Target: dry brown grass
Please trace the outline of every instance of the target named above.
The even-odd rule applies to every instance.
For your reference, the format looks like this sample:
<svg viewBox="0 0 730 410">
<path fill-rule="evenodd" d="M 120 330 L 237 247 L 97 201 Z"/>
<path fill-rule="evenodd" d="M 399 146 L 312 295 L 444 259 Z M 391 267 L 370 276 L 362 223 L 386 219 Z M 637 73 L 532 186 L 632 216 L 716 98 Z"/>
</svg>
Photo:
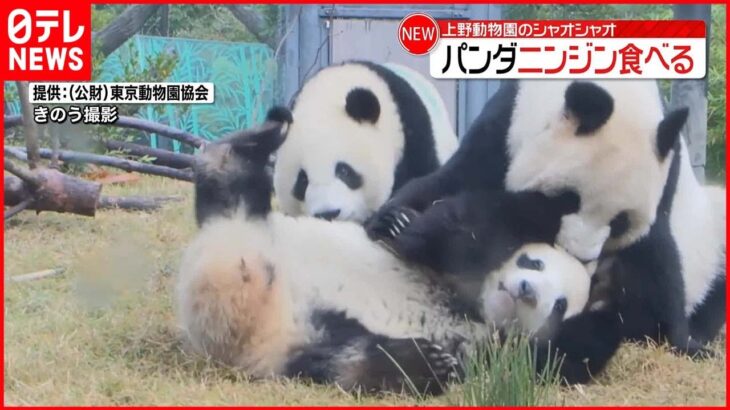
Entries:
<svg viewBox="0 0 730 410">
<path fill-rule="evenodd" d="M 370 397 L 352 396 L 332 387 L 312 386 L 296 381 L 249 381 L 240 373 L 186 353 L 174 323 L 170 298 L 173 273 L 176 269 L 182 247 L 195 230 L 192 212 L 192 188 L 190 184 L 146 176 L 140 182 L 123 187 L 105 187 L 104 192 L 110 194 L 183 194 L 187 199 L 153 213 L 102 212 L 94 219 L 69 215 L 24 213 L 5 224 L 5 277 L 56 267 L 68 268 L 62 276 L 24 283 L 5 283 L 5 405 L 65 405 L 144 404 L 181 405 L 236 405 L 251 404 L 268 405 L 423 404 L 403 396 Z M 716 344 L 717 358 L 697 363 L 671 354 L 662 349 L 630 345 L 623 348 L 606 373 L 591 385 L 557 391 L 555 401 L 569 405 L 602 404 L 697 404 L 720 405 L 725 403 L 725 337 Z M 454 396 L 427 400 L 430 404 L 447 404 Z"/>
</svg>

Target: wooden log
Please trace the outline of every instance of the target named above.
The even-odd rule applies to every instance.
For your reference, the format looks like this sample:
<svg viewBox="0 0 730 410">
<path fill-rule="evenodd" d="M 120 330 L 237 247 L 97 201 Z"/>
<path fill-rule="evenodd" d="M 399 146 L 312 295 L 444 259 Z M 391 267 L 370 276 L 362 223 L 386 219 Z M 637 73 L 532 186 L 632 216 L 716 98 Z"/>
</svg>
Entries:
<svg viewBox="0 0 730 410">
<path fill-rule="evenodd" d="M 28 82 L 20 81 L 16 82 L 18 92 L 18 96 L 21 108 L 24 137 L 28 154 L 28 165 L 31 170 L 37 168 L 40 159 L 38 152 L 40 146 L 39 142 L 38 127 L 34 119 L 33 107 L 29 98 L 29 86 Z"/>
<path fill-rule="evenodd" d="M 106 196 L 102 196 L 99 200 L 97 208 L 100 209 L 112 209 L 137 210 L 145 210 L 143 211 L 155 210 L 161 207 L 164 203 L 172 201 L 179 201 L 183 199 L 181 196 L 165 196 L 155 197 L 133 196 L 126 197 Z"/>
<path fill-rule="evenodd" d="M 34 199 L 31 197 L 25 199 L 16 205 L 13 206 L 9 209 L 4 212 L 4 220 L 6 220 L 28 208 L 34 203 Z"/>
<path fill-rule="evenodd" d="M 22 116 L 20 115 L 12 115 L 10 116 L 4 116 L 4 127 L 6 130 L 10 128 L 16 127 L 22 125 Z"/>
<path fill-rule="evenodd" d="M 4 180 L 6 184 L 5 186 L 4 205 L 13 207 L 22 203 L 28 199 L 33 199 L 32 204 L 28 204 L 26 208 L 38 211 L 52 211 L 62 213 L 67 212 L 87 216 L 94 216 L 102 187 L 101 184 L 64 174 L 54 169 L 40 168 L 32 171 L 34 183 L 30 183 L 24 179 L 11 180 L 13 177 L 6 176 Z"/>
<path fill-rule="evenodd" d="M 28 188 L 24 181 L 14 175 L 9 175 L 4 177 L 4 205 L 12 208 L 5 212 L 5 220 L 25 209 L 32 210 L 49 210 L 47 209 L 39 209 L 34 202 L 34 198 L 33 191 Z M 108 209 L 143 210 L 153 210 L 157 209 L 165 203 L 173 201 L 179 201 L 184 198 L 180 196 L 129 196 L 125 197 L 111 196 L 99 196 L 95 209 Z M 8 215 L 11 211 L 15 212 L 11 215 Z"/>
<path fill-rule="evenodd" d="M 4 178 L 4 204 L 12 206 L 20 203 L 26 199 L 32 197 L 32 190 L 27 188 L 27 185 L 19 177 L 12 175 L 6 175 Z"/>
<path fill-rule="evenodd" d="M 207 141 L 203 138 L 173 127 L 144 119 L 128 116 L 120 115 L 117 121 L 109 126 L 114 126 L 133 129 L 151 133 L 155 133 L 181 142 L 196 148 L 202 147 Z M 4 128 L 8 129 L 22 124 L 22 119 L 20 115 L 4 116 Z"/>
<path fill-rule="evenodd" d="M 74 162 L 89 163 L 122 169 L 128 172 L 136 172 L 172 178 L 187 181 L 192 181 L 193 177 L 192 170 L 183 170 L 162 166 L 142 163 L 137 161 L 129 160 L 103 155 L 65 150 L 59 150 L 59 156 L 60 160 L 66 162 Z M 5 147 L 5 151 L 14 156 L 21 156 L 25 154 L 25 150 L 21 147 Z M 48 149 L 41 148 L 39 152 L 41 157 L 46 159 L 50 158 L 52 151 Z"/>
<path fill-rule="evenodd" d="M 176 153 L 161 149 L 157 149 L 136 144 L 127 142 L 113 140 L 109 140 L 104 143 L 109 150 L 121 151 L 133 156 L 141 157 L 145 156 L 154 157 L 153 164 L 165 166 L 178 169 L 191 168 L 193 165 L 194 155 Z"/>
<path fill-rule="evenodd" d="M 170 126 L 143 119 L 129 116 L 119 116 L 118 120 L 112 125 L 120 127 L 134 129 L 151 133 L 155 133 L 179 141 L 197 148 L 202 147 L 206 142 L 206 140 L 190 133 Z"/>
<path fill-rule="evenodd" d="M 6 157 L 4 160 L 4 169 L 22 180 L 32 189 L 36 189 L 41 185 L 42 181 L 39 176 L 32 171 L 24 168 L 16 164 Z"/>
</svg>

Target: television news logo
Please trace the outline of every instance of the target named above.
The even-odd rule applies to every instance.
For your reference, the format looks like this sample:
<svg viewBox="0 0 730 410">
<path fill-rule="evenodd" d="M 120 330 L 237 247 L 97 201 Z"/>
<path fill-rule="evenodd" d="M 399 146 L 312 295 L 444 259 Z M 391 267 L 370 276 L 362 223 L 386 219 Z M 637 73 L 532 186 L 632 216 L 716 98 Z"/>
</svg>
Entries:
<svg viewBox="0 0 730 410">
<path fill-rule="evenodd" d="M 72 1 L 63 2 L 57 1 L 3 1 L 0 5 L 0 16 L 3 20 L 5 28 L 2 36 L 3 50 L 0 56 L 0 72 L 5 80 L 54 80 L 67 81 L 71 80 L 84 81 L 91 79 L 91 8 L 89 3 Z"/>
<path fill-rule="evenodd" d="M 557 21 L 509 21 L 441 20 L 437 22 L 423 13 L 415 13 L 404 18 L 399 26 L 397 34 L 402 46 L 413 55 L 429 55 L 431 76 L 438 79 L 538 78 L 542 79 L 605 78 L 697 79 L 705 77 L 707 61 L 705 25 L 704 21 L 645 20 Z"/>
</svg>

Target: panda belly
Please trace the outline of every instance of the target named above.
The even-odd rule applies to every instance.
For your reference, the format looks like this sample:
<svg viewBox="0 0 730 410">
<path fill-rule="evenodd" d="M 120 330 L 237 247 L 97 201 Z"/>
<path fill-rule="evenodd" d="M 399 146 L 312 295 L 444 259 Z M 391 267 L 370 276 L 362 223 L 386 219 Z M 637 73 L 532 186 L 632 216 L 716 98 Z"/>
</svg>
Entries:
<svg viewBox="0 0 730 410">
<path fill-rule="evenodd" d="M 278 270 L 285 276 L 287 296 L 292 302 L 295 323 L 309 324 L 313 316 L 322 311 L 343 312 L 346 317 L 356 320 L 373 333 L 395 338 L 423 337 L 434 340 L 444 340 L 453 334 L 460 334 L 466 332 L 465 322 L 452 315 L 445 303 L 446 296 L 441 289 L 430 284 L 425 273 L 411 269 L 382 247 L 368 239 L 360 225 L 348 222 L 328 222 L 311 218 L 293 218 L 281 215 L 272 215 L 270 220 L 275 242 L 272 248 Z M 319 337 L 317 330 L 310 327 L 305 329 L 308 339 L 313 340 Z"/>
</svg>

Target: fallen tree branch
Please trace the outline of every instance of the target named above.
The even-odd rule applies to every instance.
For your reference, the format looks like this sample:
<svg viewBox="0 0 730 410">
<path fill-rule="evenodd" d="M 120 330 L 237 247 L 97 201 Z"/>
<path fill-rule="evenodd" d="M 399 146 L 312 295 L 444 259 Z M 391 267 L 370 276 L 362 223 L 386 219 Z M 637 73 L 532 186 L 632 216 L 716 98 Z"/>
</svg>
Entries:
<svg viewBox="0 0 730 410">
<path fill-rule="evenodd" d="M 128 116 L 119 116 L 118 120 L 114 123 L 108 125 L 124 128 L 134 129 L 146 132 L 153 133 L 176 140 L 196 148 L 202 147 L 207 141 L 203 138 L 192 134 L 186 131 L 166 125 L 140 118 Z M 10 128 L 18 126 L 23 123 L 21 115 L 4 116 L 4 125 L 6 130 Z"/>
<path fill-rule="evenodd" d="M 21 179 L 14 175 L 4 175 L 4 201 L 5 205 L 10 205 L 10 206 L 18 204 L 27 198 L 32 197 L 32 189 L 27 186 Z"/>
<path fill-rule="evenodd" d="M 8 130 L 7 129 L 15 127 L 22 125 L 22 116 L 20 115 L 12 115 L 10 116 L 4 116 L 4 129 Z"/>
<path fill-rule="evenodd" d="M 121 151 L 130 155 L 141 157 L 147 156 L 155 158 L 152 162 L 156 165 L 160 165 L 178 169 L 191 168 L 193 164 L 194 159 L 193 155 L 177 153 L 161 149 L 157 149 L 132 143 L 113 140 L 105 141 L 106 149 L 117 151 Z"/>
<path fill-rule="evenodd" d="M 89 163 L 117 168 L 130 172 L 135 172 L 166 177 L 187 181 L 192 181 L 193 175 L 191 170 L 183 170 L 162 166 L 142 163 L 137 161 L 129 160 L 103 155 L 65 150 L 59 150 L 59 159 L 64 162 L 74 162 Z M 25 154 L 25 150 L 20 147 L 5 147 L 5 152 L 10 151 L 10 155 L 17 157 Z M 52 151 L 48 149 L 43 148 L 39 151 L 41 158 L 45 159 L 50 158 Z"/>
<path fill-rule="evenodd" d="M 22 180 L 29 185 L 30 185 L 31 189 L 36 189 L 42 184 L 42 180 L 35 174 L 32 171 L 24 169 L 7 158 L 4 158 L 4 169 Z M 8 152 L 8 148 L 6 146 L 5 150 L 6 154 Z"/>
<path fill-rule="evenodd" d="M 143 211 L 155 210 L 161 207 L 164 203 L 174 201 L 179 201 L 184 198 L 180 196 L 165 196 L 155 197 L 133 196 L 125 197 L 103 196 L 99 199 L 97 209 L 112 209 L 137 210 L 145 210 Z"/>
<path fill-rule="evenodd" d="M 4 205 L 12 207 L 5 211 L 5 220 L 24 210 L 52 210 L 42 204 L 39 207 L 35 202 L 34 194 L 20 178 L 13 176 L 5 176 L 4 181 L 5 186 Z M 137 210 L 155 210 L 162 206 L 164 203 L 183 200 L 183 196 L 128 196 L 124 197 L 112 196 L 99 196 L 96 203 L 95 209 L 114 209 Z"/>
<path fill-rule="evenodd" d="M 14 207 L 22 203 L 27 199 L 32 199 L 32 204 L 26 205 L 25 209 L 33 209 L 37 211 L 52 211 L 62 213 L 67 212 L 87 216 L 94 216 L 102 187 L 101 184 L 64 174 L 54 169 L 40 168 L 33 171 L 23 171 L 19 174 L 30 173 L 32 178 L 22 179 L 18 176 L 5 176 L 4 199 L 4 205 Z M 6 219 L 22 210 L 21 208 L 11 215 L 6 215 Z M 5 162 L 7 167 L 9 161 L 6 157 Z"/>
<path fill-rule="evenodd" d="M 112 125 L 120 127 L 134 129 L 157 134 L 179 141 L 197 148 L 203 146 L 206 142 L 206 140 L 200 137 L 179 129 L 166 125 L 140 118 L 128 116 L 119 116 L 118 120 Z"/>
<path fill-rule="evenodd" d="M 9 280 L 16 282 L 22 282 L 36 280 L 58 275 L 62 274 L 65 270 L 65 268 L 56 268 L 25 274 L 15 275 L 10 277 Z"/>
<path fill-rule="evenodd" d="M 6 220 L 26 209 L 35 201 L 32 197 L 28 197 L 19 203 L 13 206 L 9 209 L 4 212 L 4 220 Z"/>
</svg>

